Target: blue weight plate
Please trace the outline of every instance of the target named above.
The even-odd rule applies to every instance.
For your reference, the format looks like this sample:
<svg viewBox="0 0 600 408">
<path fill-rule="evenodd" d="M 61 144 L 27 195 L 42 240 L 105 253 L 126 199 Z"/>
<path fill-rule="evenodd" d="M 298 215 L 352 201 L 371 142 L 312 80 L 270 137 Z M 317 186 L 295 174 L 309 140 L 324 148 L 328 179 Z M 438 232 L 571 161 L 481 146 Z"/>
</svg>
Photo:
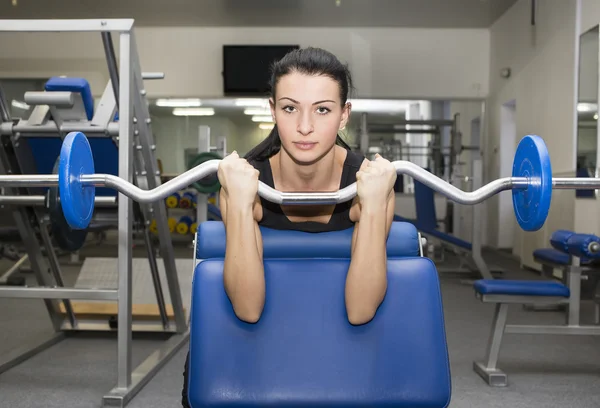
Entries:
<svg viewBox="0 0 600 408">
<path fill-rule="evenodd" d="M 542 138 L 535 135 L 527 135 L 519 142 L 514 159 L 512 177 L 524 177 L 528 179 L 528 186 L 525 190 L 513 188 L 512 192 L 514 209 L 516 218 L 521 228 L 526 231 L 535 231 L 540 229 L 546 221 L 550 208 L 552 192 L 552 169 L 548 151 Z"/>
<path fill-rule="evenodd" d="M 59 198 L 59 186 L 48 188 L 47 203 L 50 219 L 52 237 L 56 245 L 60 248 L 67 251 L 76 251 L 82 248 L 86 240 L 88 232 L 86 229 L 72 229 L 67 222 L 64 215 Z M 52 173 L 57 175 L 59 166 L 59 159 L 57 159 Z"/>
<path fill-rule="evenodd" d="M 93 157 L 90 145 L 85 135 L 80 132 L 71 132 L 65 138 L 61 150 L 59 162 L 59 189 L 61 204 L 65 217 L 70 227 L 74 229 L 82 229 L 87 228 L 93 215 L 95 195 L 95 187 L 91 185 L 82 185 L 79 178 L 83 175 L 95 174 Z"/>
</svg>

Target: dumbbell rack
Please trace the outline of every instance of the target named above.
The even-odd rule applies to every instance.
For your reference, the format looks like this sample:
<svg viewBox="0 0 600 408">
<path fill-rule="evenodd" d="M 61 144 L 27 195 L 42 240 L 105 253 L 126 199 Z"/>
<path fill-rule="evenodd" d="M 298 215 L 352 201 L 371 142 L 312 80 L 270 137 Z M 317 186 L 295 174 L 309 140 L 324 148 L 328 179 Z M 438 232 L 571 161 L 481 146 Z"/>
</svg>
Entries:
<svg viewBox="0 0 600 408">
<path fill-rule="evenodd" d="M 15 206 L 13 210 L 14 218 L 26 248 L 39 287 L 27 288 L 0 288 L 0 297 L 44 299 L 55 331 L 54 335 L 16 351 L 0 362 L 0 372 L 5 371 L 63 339 L 69 331 L 96 330 L 115 330 L 105 324 L 80 323 L 73 310 L 71 299 L 116 301 L 118 310 L 117 327 L 117 385 L 103 397 L 103 405 L 124 407 L 186 341 L 189 335 L 169 229 L 167 223 L 166 205 L 162 200 L 149 204 L 133 203 L 126 195 L 119 193 L 117 201 L 118 209 L 118 284 L 116 289 L 64 288 L 60 268 L 47 227 L 48 217 L 40 203 Z M 58 121 L 49 121 L 40 126 L 37 136 L 50 133 L 63 137 L 70 131 L 81 131 L 92 137 L 111 136 L 118 146 L 118 177 L 145 189 L 152 189 L 161 184 L 144 85 L 134 34 L 134 19 L 98 20 L 0 20 L 0 32 L 99 32 L 102 36 L 110 78 L 99 105 L 102 111 L 95 114 L 91 123 L 72 128 Z M 135 369 L 132 364 L 132 270 L 133 221 L 141 221 L 146 245 L 150 245 L 149 220 L 156 219 L 160 250 L 175 322 L 166 320 L 164 298 L 156 260 L 149 250 L 150 269 L 163 324 L 159 328 L 149 329 L 172 335 Z M 5 103 L 0 103 L 0 132 L 3 136 L 0 151 L 0 174 L 29 174 L 23 169 L 24 161 L 19 141 L 18 124 L 11 122 Z M 5 194 L 25 196 L 22 201 L 28 204 L 32 188 L 5 188 Z M 112 43 L 110 32 L 119 33 L 119 67 Z M 44 257 L 37 235 L 41 236 L 48 258 Z M 117 110 L 119 115 L 118 123 L 112 121 Z M 68 319 L 59 311 L 61 302 Z M 7 137 L 7 128 L 13 131 Z"/>
</svg>

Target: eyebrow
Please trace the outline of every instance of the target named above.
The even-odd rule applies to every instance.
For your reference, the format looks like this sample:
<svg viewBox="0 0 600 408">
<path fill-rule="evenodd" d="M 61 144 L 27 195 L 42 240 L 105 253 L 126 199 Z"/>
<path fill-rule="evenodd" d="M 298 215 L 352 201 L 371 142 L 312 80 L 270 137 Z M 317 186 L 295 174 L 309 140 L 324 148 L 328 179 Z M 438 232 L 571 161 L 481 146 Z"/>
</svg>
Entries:
<svg viewBox="0 0 600 408">
<path fill-rule="evenodd" d="M 331 100 L 323 100 L 315 102 L 314 101 L 313 105 L 321 104 L 326 102 L 335 103 L 335 101 Z M 286 99 L 294 103 L 299 104 L 299 102 L 291 98 L 287 97 L 283 97 L 279 99 L 280 101 Z"/>
</svg>

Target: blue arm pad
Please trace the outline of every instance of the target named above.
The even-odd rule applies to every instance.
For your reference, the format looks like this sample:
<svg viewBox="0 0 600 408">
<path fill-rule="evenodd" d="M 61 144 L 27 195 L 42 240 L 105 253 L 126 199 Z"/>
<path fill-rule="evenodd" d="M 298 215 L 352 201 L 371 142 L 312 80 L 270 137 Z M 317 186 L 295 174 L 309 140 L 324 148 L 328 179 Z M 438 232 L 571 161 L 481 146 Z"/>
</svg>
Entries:
<svg viewBox="0 0 600 408">
<path fill-rule="evenodd" d="M 567 250 L 569 254 L 582 258 L 591 258 L 596 259 L 600 258 L 600 252 L 594 252 L 590 251 L 590 244 L 594 243 L 598 243 L 600 246 L 600 238 L 592 234 L 573 234 L 567 241 Z"/>
<path fill-rule="evenodd" d="M 94 102 L 90 86 L 87 80 L 83 78 L 57 77 L 52 77 L 45 83 L 45 91 L 64 91 L 80 93 L 86 112 L 88 120 L 93 119 L 94 106 Z"/>
<path fill-rule="evenodd" d="M 374 407 L 418 407 L 443 408 L 449 405 L 451 394 L 450 374 L 441 296 L 437 271 L 432 260 L 421 258 L 387 259 L 388 285 L 386 295 L 373 320 L 362 326 L 353 326 L 348 322 L 344 298 L 345 281 L 350 259 L 265 259 L 266 300 L 262 316 L 256 324 L 246 324 L 236 317 L 223 286 L 223 259 L 204 260 L 196 267 L 192 290 L 188 392 L 191 407 L 337 407 L 341 408 Z M 320 241 L 314 237 L 296 241 L 309 246 L 311 240 Z"/>
<path fill-rule="evenodd" d="M 277 230 L 260 227 L 263 243 L 263 258 L 350 258 L 351 252 L 351 241 L 353 228 L 337 231 L 318 233 L 311 233 L 288 230 Z M 196 238 L 196 259 L 224 258 L 226 241 L 224 223 L 217 221 L 206 221 L 199 225 Z M 419 247 L 418 233 L 414 224 L 403 222 L 393 222 L 389 234 L 387 244 L 387 258 L 400 257 L 412 257 L 419 256 Z"/>
<path fill-rule="evenodd" d="M 550 239 L 550 243 L 552 247 L 563 252 L 568 253 L 567 241 L 571 236 L 575 234 L 575 232 L 566 230 L 556 230 L 552 235 Z"/>
</svg>

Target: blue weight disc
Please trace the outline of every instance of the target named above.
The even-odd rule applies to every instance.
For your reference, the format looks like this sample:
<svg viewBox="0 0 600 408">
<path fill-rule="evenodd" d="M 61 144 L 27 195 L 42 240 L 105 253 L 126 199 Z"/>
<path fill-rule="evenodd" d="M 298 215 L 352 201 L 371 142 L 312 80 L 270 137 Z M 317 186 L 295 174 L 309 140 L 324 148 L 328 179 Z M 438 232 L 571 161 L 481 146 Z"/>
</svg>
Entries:
<svg viewBox="0 0 600 408">
<path fill-rule="evenodd" d="M 71 132 L 64 139 L 60 154 L 58 174 L 59 174 L 59 190 L 61 205 L 65 218 L 72 229 L 85 229 L 89 224 L 93 215 L 95 195 L 95 186 L 91 185 L 82 185 L 80 179 L 81 175 L 95 174 L 93 157 L 90 145 L 85 135 L 80 132 Z"/>
<path fill-rule="evenodd" d="M 528 179 L 528 187 L 524 189 L 513 188 L 512 192 L 514 209 L 516 218 L 521 228 L 526 231 L 535 231 L 540 229 L 546 221 L 550 208 L 552 193 L 552 169 L 548 151 L 542 138 L 535 135 L 527 135 L 519 142 L 513 162 L 512 177 L 524 177 Z"/>
</svg>

